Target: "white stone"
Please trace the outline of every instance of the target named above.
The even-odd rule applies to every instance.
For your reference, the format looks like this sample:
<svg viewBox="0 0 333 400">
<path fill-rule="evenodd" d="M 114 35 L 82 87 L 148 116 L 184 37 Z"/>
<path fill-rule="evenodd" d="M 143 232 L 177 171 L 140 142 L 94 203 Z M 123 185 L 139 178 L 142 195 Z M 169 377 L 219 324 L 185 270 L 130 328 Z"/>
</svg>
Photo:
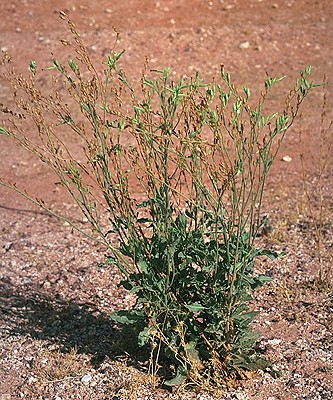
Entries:
<svg viewBox="0 0 333 400">
<path fill-rule="evenodd" d="M 290 163 L 292 160 L 293 159 L 289 156 L 287 155 L 285 156 L 281 159 L 285 162 L 286 162 Z"/>
<path fill-rule="evenodd" d="M 248 41 L 244 41 L 246 42 L 242 42 L 239 47 L 242 49 L 248 49 L 250 46 L 250 42 Z"/>
<path fill-rule="evenodd" d="M 85 384 L 88 384 L 89 382 L 92 378 L 93 377 L 89 374 L 84 375 L 81 379 L 81 382 Z"/>
</svg>

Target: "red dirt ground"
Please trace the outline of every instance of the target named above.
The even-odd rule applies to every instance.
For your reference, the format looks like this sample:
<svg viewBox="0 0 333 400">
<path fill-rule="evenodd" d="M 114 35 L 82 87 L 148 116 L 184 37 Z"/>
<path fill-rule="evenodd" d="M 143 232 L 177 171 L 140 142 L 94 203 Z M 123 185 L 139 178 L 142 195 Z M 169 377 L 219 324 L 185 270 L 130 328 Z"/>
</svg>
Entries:
<svg viewBox="0 0 333 400">
<path fill-rule="evenodd" d="M 127 49 L 121 63 L 132 79 L 140 79 L 145 57 L 150 60 L 150 67 L 160 69 L 169 65 L 176 80 L 184 75 L 193 77 L 198 69 L 206 80 L 217 76 L 222 63 L 236 82 L 258 91 L 258 83 L 264 82 L 267 73 L 271 76 L 289 75 L 276 92 L 276 100 L 286 94 L 299 70 L 309 65 L 313 65 L 313 81 L 320 82 L 326 73 L 328 84 L 324 127 L 333 119 L 333 1 L 293 0 L 211 0 L 168 0 L 164 1 L 142 0 L 112 1 L 18 0 L 0 2 L 0 48 L 11 55 L 16 65 L 25 71 L 33 58 L 41 68 L 51 66 L 53 55 L 60 58 L 66 54 L 59 40 L 68 36 L 67 25 L 57 17 L 60 10 L 65 11 L 76 25 L 95 60 L 101 62 L 114 44 L 113 25 L 121 33 L 117 50 Z M 118 391 L 112 398 L 110 385 L 97 383 L 97 388 L 80 384 L 80 380 L 66 381 L 68 374 L 59 379 L 68 386 L 57 388 L 42 360 L 52 360 L 50 346 L 78 347 L 78 354 L 71 367 L 78 374 L 92 371 L 91 356 L 101 350 L 88 341 L 82 348 L 74 341 L 70 342 L 70 327 L 65 326 L 66 341 L 54 334 L 46 334 L 54 322 L 47 319 L 42 323 L 43 306 L 48 307 L 57 299 L 58 321 L 70 308 L 81 307 L 81 317 L 94 324 L 91 308 L 103 316 L 126 303 L 126 294 L 116 288 L 117 272 L 96 270 L 95 265 L 103 259 L 103 250 L 79 237 L 58 221 L 37 212 L 36 208 L 16 193 L 0 186 L 0 284 L 0 316 L 3 338 L 0 347 L 0 399 L 118 399 L 125 395 Z M 264 313 L 258 324 L 264 338 L 262 343 L 269 355 L 286 369 L 285 378 L 273 380 L 265 376 L 246 383 L 242 391 L 213 398 L 260 399 L 330 399 L 333 392 L 332 320 L 328 318 L 332 310 L 330 291 L 316 291 L 310 284 L 318 267 L 315 256 L 315 236 L 306 217 L 308 211 L 302 188 L 299 135 L 301 128 L 308 181 L 315 184 L 319 165 L 323 90 L 319 88 L 306 98 L 301 117 L 288 134 L 270 178 L 264 208 L 271 214 L 275 230 L 269 241 L 279 248 L 288 249 L 290 256 L 272 272 L 278 283 L 257 299 Z M 18 148 L 7 137 L 0 137 L 0 178 L 14 182 L 56 208 L 72 210 L 74 206 L 68 196 L 57 189 L 54 176 L 30 155 Z M 322 177 L 325 231 L 325 260 L 332 261 L 332 154 L 329 154 L 327 168 Z M 7 104 L 10 99 L 9 88 L 0 80 L 0 103 Z M 101 370 L 102 363 L 91 374 L 104 380 L 116 378 Z M 167 393 L 153 392 L 147 398 L 166 398 Z M 40 309 L 30 318 L 37 297 Z M 135 391 L 127 381 L 118 387 L 130 387 L 132 395 Z M 283 156 L 291 156 L 291 162 L 283 162 Z M 42 73 L 40 83 L 46 86 Z"/>
</svg>

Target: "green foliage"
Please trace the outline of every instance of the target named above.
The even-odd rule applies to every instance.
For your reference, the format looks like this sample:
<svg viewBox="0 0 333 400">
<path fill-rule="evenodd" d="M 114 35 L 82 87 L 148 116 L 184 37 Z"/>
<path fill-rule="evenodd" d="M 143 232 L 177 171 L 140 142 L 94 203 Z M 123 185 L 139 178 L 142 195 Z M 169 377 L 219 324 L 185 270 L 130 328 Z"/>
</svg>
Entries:
<svg viewBox="0 0 333 400">
<path fill-rule="evenodd" d="M 141 324 L 142 330 L 139 336 L 140 343 L 144 344 L 150 340 L 154 342 L 157 348 L 160 341 L 165 345 L 166 354 L 180 364 L 182 373 L 190 376 L 200 368 L 206 367 L 204 374 L 219 373 L 220 379 L 233 371 L 239 372 L 241 368 L 258 368 L 252 347 L 257 337 L 251 333 L 250 325 L 257 313 L 249 310 L 247 304 L 252 298 L 252 292 L 270 279 L 264 276 L 258 276 L 253 272 L 255 256 L 267 255 L 274 259 L 278 254 L 265 250 L 256 250 L 249 244 L 250 239 L 245 231 L 239 238 L 233 233 L 226 243 L 219 237 L 223 231 L 224 221 L 208 212 L 203 213 L 195 228 L 193 224 L 193 214 L 187 211 L 187 214 L 181 213 L 163 228 L 164 233 L 152 222 L 154 228 L 149 251 L 141 245 L 142 241 L 134 242 L 123 247 L 122 251 L 125 256 L 136 260 L 141 272 L 130 275 L 121 285 L 138 296 L 137 309 L 128 312 L 120 311 L 113 314 L 113 318 L 119 322 Z M 215 371 L 211 371 L 208 366 L 214 365 Z"/>
<path fill-rule="evenodd" d="M 67 20 L 75 40 L 62 42 L 74 48 L 78 59 L 68 59 L 68 67 L 55 58 L 47 73 L 57 73 L 67 91 L 66 102 L 57 89 L 51 94 L 41 92 L 36 86 L 35 76 L 37 69 L 35 61 L 30 62 L 31 77 L 25 78 L 9 68 L 9 58 L 5 57 L 2 63 L 6 71 L 3 76 L 22 96 L 16 105 L 37 125 L 38 139 L 27 137 L 17 121 L 10 121 L 1 127 L 0 133 L 10 136 L 36 155 L 58 174 L 61 183 L 71 194 L 92 227 L 91 237 L 108 247 L 107 263 L 117 265 L 124 275 L 121 285 L 138 298 L 133 310 L 122 310 L 112 314 L 115 321 L 137 327 L 139 345 L 150 344 L 152 351 L 152 363 L 155 371 L 161 358 L 167 358 L 177 369 L 176 375 L 165 383 L 173 387 L 185 381 L 221 383 L 225 378 L 242 376 L 242 370 L 264 368 L 268 364 L 255 355 L 253 346 L 258 334 L 251 331 L 251 324 L 257 313 L 248 308 L 254 291 L 268 281 L 268 277 L 255 274 L 255 259 L 260 256 L 277 257 L 277 253 L 255 247 L 255 239 L 261 227 L 261 208 L 266 178 L 287 130 L 292 124 L 303 100 L 314 85 L 308 79 L 310 68 L 302 72 L 287 97 L 282 112 L 266 113 L 264 106 L 271 90 L 284 78 L 268 77 L 257 103 L 252 99 L 250 89 L 245 86 L 240 92 L 232 82 L 230 74 L 222 68 L 219 82 L 204 83 L 198 73 L 192 81 L 181 79 L 177 84 L 171 80 L 169 69 L 146 72 L 141 79 L 141 88 L 132 85 L 119 65 L 122 53 L 110 52 L 102 75 L 96 70 L 72 22 Z M 78 158 L 66 140 L 69 136 L 81 141 L 83 151 Z M 45 203 L 30 198 L 45 208 Z M 6 185 L 18 188 L 2 181 Z"/>
</svg>

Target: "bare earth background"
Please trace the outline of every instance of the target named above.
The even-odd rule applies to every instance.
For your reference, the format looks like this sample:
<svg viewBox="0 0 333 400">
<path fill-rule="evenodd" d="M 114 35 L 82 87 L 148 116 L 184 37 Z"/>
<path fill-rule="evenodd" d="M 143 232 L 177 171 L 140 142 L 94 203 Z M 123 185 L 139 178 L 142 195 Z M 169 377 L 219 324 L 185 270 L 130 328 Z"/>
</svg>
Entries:
<svg viewBox="0 0 333 400">
<path fill-rule="evenodd" d="M 276 262 L 263 262 L 257 267 L 275 279 L 259 292 L 252 306 L 261 312 L 254 326 L 263 332 L 257 349 L 273 361 L 283 375 L 275 378 L 267 374 L 259 374 L 235 388 L 213 393 L 177 391 L 173 393 L 150 387 L 144 355 L 135 357 L 128 352 L 132 347 L 108 317 L 109 312 L 129 305 L 132 299 L 116 285 L 122 277 L 113 268 L 96 266 L 104 261 L 104 250 L 74 232 L 65 224 L 42 212 L 15 193 L 0 186 L 0 400 L 23 399 L 232 399 L 282 400 L 295 399 L 333 399 L 333 302 L 332 285 L 319 285 L 314 281 L 319 269 L 314 222 L 310 217 L 302 185 L 300 154 L 304 153 L 307 173 L 306 181 L 315 187 L 319 160 L 323 89 L 317 89 L 304 103 L 302 117 L 289 133 L 269 179 L 264 209 L 269 215 L 273 230 L 264 240 L 267 245 L 287 252 L 287 256 Z M 16 65 L 25 71 L 33 58 L 41 68 L 52 65 L 52 53 L 60 58 L 66 53 L 59 40 L 69 35 L 66 24 L 58 18 L 58 10 L 66 11 L 77 26 L 94 59 L 100 63 L 114 45 L 113 25 L 122 35 L 117 50 L 127 49 L 121 64 L 132 79 L 140 79 L 145 57 L 149 57 L 151 69 L 171 66 L 175 80 L 184 75 L 193 76 L 198 69 L 207 80 L 218 75 L 220 64 L 224 64 L 236 81 L 258 91 L 258 83 L 264 81 L 267 73 L 271 76 L 289 75 L 276 92 L 276 102 L 285 95 L 299 69 L 313 65 L 313 81 L 320 82 L 326 72 L 328 81 L 325 126 L 333 119 L 333 1 L 296 0 L 219 0 L 168 0 L 164 1 L 142 0 L 86 1 L 18 0 L 0 2 L 0 48 L 10 53 Z M 71 199 L 55 185 L 56 178 L 31 156 L 15 146 L 8 138 L 0 137 L 0 176 L 16 183 L 55 208 L 82 220 Z M 333 215 L 332 188 L 332 154 L 329 154 L 327 171 L 323 175 L 323 235 L 324 239 L 323 266 L 328 269 L 332 263 L 332 219 Z M 10 102 L 10 91 L 0 80 L 0 103 Z M 47 81 L 41 72 L 39 84 L 47 89 Z M 303 150 L 299 143 L 299 131 L 303 138 Z M 283 162 L 283 156 L 291 156 L 291 162 Z M 318 209 L 319 199 L 315 197 L 314 208 Z"/>
</svg>

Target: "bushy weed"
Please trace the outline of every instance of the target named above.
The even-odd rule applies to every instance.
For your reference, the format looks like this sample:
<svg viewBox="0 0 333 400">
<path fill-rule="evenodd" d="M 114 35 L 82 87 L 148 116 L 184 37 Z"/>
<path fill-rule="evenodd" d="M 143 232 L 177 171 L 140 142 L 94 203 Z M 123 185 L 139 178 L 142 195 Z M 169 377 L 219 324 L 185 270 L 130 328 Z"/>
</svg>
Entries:
<svg viewBox="0 0 333 400">
<path fill-rule="evenodd" d="M 166 359 L 175 373 L 165 383 L 172 386 L 188 381 L 221 384 L 227 379 L 243 376 L 243 371 L 267 367 L 267 363 L 255 354 L 254 346 L 257 336 L 250 328 L 256 312 L 248 308 L 254 291 L 270 279 L 255 273 L 255 259 L 261 256 L 276 258 L 278 254 L 267 249 L 256 249 L 255 239 L 264 221 L 261 212 L 266 177 L 287 131 L 293 123 L 302 102 L 314 85 L 309 81 L 310 67 L 301 71 L 280 112 L 266 114 L 265 105 L 272 89 L 284 78 L 267 77 L 258 99 L 253 99 L 249 87 L 237 88 L 228 72 L 222 66 L 219 78 L 205 83 L 197 72 L 195 78 L 172 81 L 169 69 L 145 71 L 139 85 L 132 85 L 120 65 L 121 53 L 112 50 L 100 71 L 93 63 L 73 23 L 62 13 L 73 35 L 73 40 L 64 40 L 63 44 L 73 49 L 77 57 L 64 62 L 54 59 L 52 66 L 42 73 L 52 77 L 53 90 L 49 93 L 38 88 L 36 77 L 40 72 L 34 60 L 30 64 L 30 75 L 26 77 L 13 68 L 9 56 L 5 54 L 2 61 L 2 76 L 12 87 L 18 110 L 14 111 L 3 104 L 2 111 L 8 118 L 1 125 L 0 132 L 16 141 L 46 164 L 58 175 L 60 182 L 71 194 L 91 226 L 92 232 L 87 234 L 108 248 L 107 263 L 117 265 L 125 277 L 121 284 L 138 298 L 134 308 L 113 313 L 112 318 L 120 323 L 131 324 L 137 331 L 139 344 L 151 346 L 151 370 L 155 374 Z M 28 119 L 35 124 L 37 135 L 28 134 L 21 123 Z M 46 209 L 43 202 L 22 191 L 21 193 Z M 1 180 L 2 184 L 21 191 L 15 184 Z M 77 155 L 72 145 L 77 141 L 82 151 Z M 108 224 L 103 223 L 107 214 Z"/>
</svg>

